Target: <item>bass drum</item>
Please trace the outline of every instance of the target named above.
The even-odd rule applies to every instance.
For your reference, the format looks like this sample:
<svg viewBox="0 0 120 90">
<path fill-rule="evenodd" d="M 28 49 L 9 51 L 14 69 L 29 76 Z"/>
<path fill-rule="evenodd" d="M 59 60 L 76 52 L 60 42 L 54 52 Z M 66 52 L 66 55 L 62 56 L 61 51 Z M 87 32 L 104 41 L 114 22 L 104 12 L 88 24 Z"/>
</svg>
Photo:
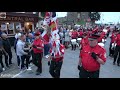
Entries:
<svg viewBox="0 0 120 90">
<path fill-rule="evenodd" d="M 72 39 L 71 42 L 73 44 L 77 44 L 76 39 Z"/>
</svg>

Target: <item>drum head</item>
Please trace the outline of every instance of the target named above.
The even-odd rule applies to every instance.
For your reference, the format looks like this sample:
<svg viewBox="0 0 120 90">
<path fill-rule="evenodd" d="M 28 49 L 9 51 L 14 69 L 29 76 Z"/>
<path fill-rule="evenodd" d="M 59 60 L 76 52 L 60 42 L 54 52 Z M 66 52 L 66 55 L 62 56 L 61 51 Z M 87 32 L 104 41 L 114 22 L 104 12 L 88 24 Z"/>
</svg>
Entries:
<svg viewBox="0 0 120 90">
<path fill-rule="evenodd" d="M 83 39 L 81 38 L 76 39 L 79 40 L 79 41 Z"/>
<path fill-rule="evenodd" d="M 76 42 L 76 39 L 72 39 L 71 42 Z"/>
</svg>

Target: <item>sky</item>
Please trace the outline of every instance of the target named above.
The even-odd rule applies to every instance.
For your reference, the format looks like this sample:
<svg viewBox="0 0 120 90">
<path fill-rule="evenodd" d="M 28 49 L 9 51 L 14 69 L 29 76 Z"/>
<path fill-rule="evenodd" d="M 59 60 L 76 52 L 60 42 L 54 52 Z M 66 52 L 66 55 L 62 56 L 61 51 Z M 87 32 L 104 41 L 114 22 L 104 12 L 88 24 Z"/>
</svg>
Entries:
<svg viewBox="0 0 120 90">
<path fill-rule="evenodd" d="M 100 21 L 96 21 L 99 23 L 107 23 L 111 22 L 116 23 L 120 22 L 120 12 L 101 12 L 101 17 Z M 57 12 L 57 17 L 63 17 L 67 15 L 67 12 Z"/>
</svg>

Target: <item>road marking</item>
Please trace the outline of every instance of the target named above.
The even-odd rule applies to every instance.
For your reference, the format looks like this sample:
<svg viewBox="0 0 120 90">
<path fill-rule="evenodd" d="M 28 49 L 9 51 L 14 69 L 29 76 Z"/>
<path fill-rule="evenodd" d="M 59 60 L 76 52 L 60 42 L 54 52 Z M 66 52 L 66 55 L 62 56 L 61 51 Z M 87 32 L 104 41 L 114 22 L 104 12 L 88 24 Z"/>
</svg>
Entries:
<svg viewBox="0 0 120 90">
<path fill-rule="evenodd" d="M 15 78 L 26 71 L 28 71 L 26 69 L 21 72 L 17 74 L 10 78 Z M 33 65 L 29 68 L 31 68 L 35 65 Z"/>
</svg>

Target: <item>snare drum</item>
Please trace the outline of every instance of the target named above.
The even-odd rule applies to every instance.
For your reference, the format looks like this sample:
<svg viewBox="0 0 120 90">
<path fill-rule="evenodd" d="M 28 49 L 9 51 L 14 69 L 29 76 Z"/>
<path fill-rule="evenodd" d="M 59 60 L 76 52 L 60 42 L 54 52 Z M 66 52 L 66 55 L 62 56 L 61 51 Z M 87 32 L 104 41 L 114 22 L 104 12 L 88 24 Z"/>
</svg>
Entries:
<svg viewBox="0 0 120 90">
<path fill-rule="evenodd" d="M 76 44 L 76 42 L 77 44 L 76 39 L 72 39 L 71 42 L 72 44 Z"/>
</svg>

